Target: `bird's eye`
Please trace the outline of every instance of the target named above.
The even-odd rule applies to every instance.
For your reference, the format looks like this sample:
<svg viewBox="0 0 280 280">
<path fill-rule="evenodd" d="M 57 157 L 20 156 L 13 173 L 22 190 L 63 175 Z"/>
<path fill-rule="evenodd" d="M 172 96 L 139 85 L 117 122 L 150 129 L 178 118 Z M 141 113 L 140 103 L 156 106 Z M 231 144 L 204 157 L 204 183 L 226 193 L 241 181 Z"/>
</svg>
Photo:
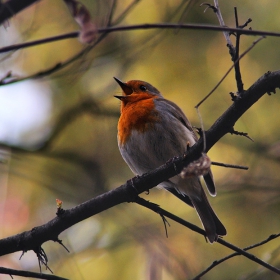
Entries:
<svg viewBox="0 0 280 280">
<path fill-rule="evenodd" d="M 142 85 L 141 84 L 139 88 L 141 89 L 139 90 L 146 91 L 147 90 L 146 86 Z"/>
</svg>

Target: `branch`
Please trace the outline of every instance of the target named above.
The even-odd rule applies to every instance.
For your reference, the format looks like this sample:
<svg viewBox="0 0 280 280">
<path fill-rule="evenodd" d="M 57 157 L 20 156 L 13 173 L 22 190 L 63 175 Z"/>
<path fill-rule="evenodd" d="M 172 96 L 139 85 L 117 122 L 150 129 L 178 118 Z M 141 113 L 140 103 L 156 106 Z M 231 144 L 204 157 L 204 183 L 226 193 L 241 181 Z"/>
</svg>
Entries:
<svg viewBox="0 0 280 280">
<path fill-rule="evenodd" d="M 73 32 L 72 32 L 60 35 L 50 37 L 32 41 L 24 43 L 16 44 L 0 48 L 0 53 L 3 53 L 11 51 L 25 48 L 39 45 L 58 41 L 68 39 L 74 38 L 78 38 L 79 34 L 79 31 L 75 31 Z"/>
<path fill-rule="evenodd" d="M 236 62 L 235 65 L 235 77 L 237 85 L 237 89 L 238 93 L 243 92 L 244 88 L 244 86 L 242 80 L 240 68 L 239 58 L 240 40 L 240 34 L 237 34 L 236 37 L 236 41 L 235 54 L 233 58 L 233 61 Z M 239 25 L 237 9 L 238 8 L 234 7 L 235 14 L 236 28 L 241 28 Z"/>
<path fill-rule="evenodd" d="M 96 32 L 101 34 L 122 31 L 129 31 L 147 29 L 187 29 L 204 30 L 208 30 L 220 32 L 221 31 L 234 32 L 240 34 L 255 36 L 265 36 L 280 37 L 280 33 L 276 32 L 265 31 L 259 30 L 252 30 L 250 29 L 246 30 L 238 28 L 232 28 L 224 26 L 219 26 L 199 24 L 183 24 L 161 23 L 155 24 L 144 24 L 123 26 L 107 27 L 103 28 L 99 28 Z M 1 48 L 0 49 L 0 53 L 11 51 L 34 46 L 46 43 L 49 43 L 61 40 L 77 38 L 79 37 L 79 31 L 75 31 L 68 33 L 50 37 L 19 44 L 17 44 Z"/>
<path fill-rule="evenodd" d="M 49 240 L 57 241 L 60 233 L 75 224 L 83 220 L 121 203 L 126 202 L 134 202 L 140 193 L 147 191 L 162 182 L 180 173 L 183 168 L 193 161 L 197 159 L 201 156 L 201 152 L 203 148 L 203 139 L 200 138 L 198 142 L 188 150 L 187 156 L 176 157 L 153 171 L 140 176 L 135 177 L 128 181 L 123 185 L 115 189 L 101 195 L 71 209 L 65 211 L 54 219 L 43 225 L 22 233 L 0 240 L 0 256 L 18 251 L 22 251 L 33 250 L 45 242 Z M 246 91 L 240 95 L 234 102 L 214 124 L 208 131 L 205 131 L 206 141 L 206 152 L 222 137 L 230 132 L 236 121 L 260 98 L 266 93 L 275 91 L 275 88 L 280 88 L 280 70 L 275 72 L 265 74 Z"/>
<path fill-rule="evenodd" d="M 214 91 L 218 88 L 223 81 L 228 75 L 234 67 L 236 63 L 242 59 L 255 45 L 263 39 L 266 37 L 261 37 L 259 38 L 253 42 L 251 46 L 241 54 L 238 58 L 228 70 L 216 85 L 195 107 L 196 109 L 212 95 Z M 232 101 L 236 97 L 235 94 L 231 94 L 232 98 Z"/>
<path fill-rule="evenodd" d="M 141 30 L 146 29 L 159 29 L 157 28 L 166 29 L 184 29 L 207 30 L 228 32 L 239 34 L 251 35 L 272 36 L 280 37 L 280 33 L 276 32 L 264 31 L 252 30 L 248 30 L 237 28 L 231 28 L 223 26 L 218 26 L 198 24 L 183 24 L 161 23 L 155 24 L 144 24 L 124 26 L 112 27 L 101 28 L 96 31 L 99 33 L 107 33 L 119 31 Z M 0 9 L 0 25 L 6 20 L 13 16 L 17 13 L 38 1 L 38 0 L 10 0 L 7 2 L 1 4 Z"/>
<path fill-rule="evenodd" d="M 200 228 L 180 218 L 165 210 L 161 208 L 157 205 L 153 203 L 151 203 L 139 197 L 135 202 L 157 213 L 162 217 L 167 217 L 177 222 L 202 235 L 206 236 L 206 232 Z M 280 275 L 280 270 L 277 268 L 263 261 L 255 256 L 236 246 L 220 238 L 218 238 L 217 243 L 221 244 L 226 247 L 231 249 L 236 252 L 235 255 L 240 255 L 244 256 L 253 261 Z M 267 242 L 269 241 L 262 241 L 259 246 Z M 277 237 L 279 236 L 272 235 L 272 239 Z M 251 249 L 255 246 L 253 245 L 247 248 Z"/>
<path fill-rule="evenodd" d="M 214 0 L 214 11 L 216 14 L 220 24 L 220 26 L 224 26 L 225 27 L 226 25 L 223 19 L 219 6 L 218 0 Z M 235 49 L 231 41 L 230 36 L 230 32 L 223 32 L 225 39 L 227 43 L 228 49 L 229 47 L 230 52 L 235 52 Z"/>
<path fill-rule="evenodd" d="M 19 12 L 38 1 L 39 0 L 10 0 L 4 3 L 1 2 L 0 9 L 0 24 L 1 24 Z"/>
<path fill-rule="evenodd" d="M 231 168 L 239 169 L 243 170 L 247 170 L 250 168 L 246 166 L 234 165 L 230 164 L 226 164 L 218 162 L 213 162 L 212 160 L 211 164 L 214 165 L 222 167 Z"/>
<path fill-rule="evenodd" d="M 155 24 L 142 24 L 136 25 L 122 26 L 103 28 L 99 28 L 97 32 L 100 33 L 109 33 L 119 31 L 144 30 L 142 29 L 183 29 L 202 30 L 223 31 L 234 32 L 238 34 L 250 35 L 255 36 L 259 35 L 262 36 L 267 36 L 280 37 L 280 33 L 278 32 L 265 31 L 245 29 L 227 27 L 210 25 L 198 24 L 183 24 L 163 23 L 159 23 Z"/>
<path fill-rule="evenodd" d="M 204 275 L 212 269 L 221 263 L 233 257 L 237 256 L 241 255 L 240 254 L 236 252 L 236 253 L 231 254 L 219 260 L 213 262 L 208 268 L 203 271 L 198 275 L 194 278 L 191 280 L 199 280 Z M 279 237 L 280 235 L 280 234 L 274 234 L 270 236 L 267 239 L 253 245 L 247 247 L 242 250 L 247 251 L 260 246 L 269 242 Z"/>
<path fill-rule="evenodd" d="M 256 35 L 269 36 L 273 36 L 280 37 L 280 33 L 264 31 L 250 30 L 245 30 L 238 28 L 232 28 L 217 26 L 206 25 L 192 24 L 180 24 L 161 23 L 157 24 L 145 24 L 125 26 L 100 28 L 95 32 L 102 34 L 93 45 L 88 45 L 82 50 L 73 56 L 66 60 L 62 62 L 57 63 L 48 69 L 43 70 L 37 73 L 24 77 L 19 78 L 11 76 L 11 72 L 8 76 L 8 79 L 3 78 L 0 82 L 0 85 L 6 85 L 29 79 L 35 79 L 44 77 L 64 68 L 72 63 L 78 59 L 82 57 L 90 51 L 105 38 L 105 36 L 112 32 L 137 30 L 148 29 L 192 29 L 201 30 L 224 31 L 231 31 L 237 34 Z M 70 33 L 42 39 L 30 42 L 15 45 L 6 47 L 0 49 L 0 53 L 27 47 L 34 46 L 38 44 L 48 43 L 52 42 L 71 38 L 75 38 L 79 36 L 79 32 L 70 32 Z M 237 61 L 241 59 L 240 56 Z"/>
<path fill-rule="evenodd" d="M 205 132 L 206 138 L 206 152 L 222 137 L 227 133 L 229 133 L 236 122 L 247 110 L 265 94 L 268 93 L 275 92 L 275 89 L 280 87 L 280 70 L 273 72 L 268 72 L 261 77 L 246 91 L 245 91 L 236 98 L 234 102 L 224 113 L 221 117 L 219 117 L 209 130 Z M 202 145 L 202 139 L 200 139 L 196 145 L 191 150 L 195 150 L 197 145 Z"/>
<path fill-rule="evenodd" d="M 0 267 L 0 274 L 6 274 L 11 276 L 11 278 L 13 278 L 12 276 L 16 275 L 19 276 L 33 278 L 39 279 L 54 280 L 68 280 L 65 278 L 59 277 L 54 275 L 50 275 L 46 274 L 38 273 L 27 271 L 18 270 L 5 268 L 4 267 Z"/>
<path fill-rule="evenodd" d="M 140 29 L 163 28 L 169 28 L 173 29 L 176 28 L 187 29 L 210 30 L 217 31 L 236 32 L 236 34 L 256 35 L 275 36 L 280 37 L 280 33 L 272 32 L 261 31 L 247 30 L 242 30 L 239 28 L 229 28 L 222 26 L 201 25 L 195 24 L 178 24 L 160 23 L 158 24 L 142 24 L 138 25 L 102 28 L 98 30 L 98 33 L 107 33 L 117 31 L 135 30 Z M 37 2 L 39 0 L 10 0 L 4 3 L 1 3 L 0 8 L 0 24 L 7 20 L 19 12 L 31 5 Z M 134 4 L 138 2 L 135 0 Z"/>
</svg>

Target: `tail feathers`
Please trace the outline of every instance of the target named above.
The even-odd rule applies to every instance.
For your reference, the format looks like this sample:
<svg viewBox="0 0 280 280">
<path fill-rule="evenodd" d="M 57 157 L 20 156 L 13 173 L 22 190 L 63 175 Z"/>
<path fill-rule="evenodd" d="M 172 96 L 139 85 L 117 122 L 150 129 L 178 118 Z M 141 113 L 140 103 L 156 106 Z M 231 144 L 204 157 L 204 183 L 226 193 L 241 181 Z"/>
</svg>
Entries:
<svg viewBox="0 0 280 280">
<path fill-rule="evenodd" d="M 213 177 L 211 170 L 207 173 L 207 174 L 203 176 L 208 190 L 211 196 L 216 196 L 216 189 Z"/>
<path fill-rule="evenodd" d="M 181 200 L 187 204 L 192 207 L 194 207 L 192 202 L 190 198 L 189 197 L 189 196 L 181 194 L 176 188 L 172 187 L 165 187 L 165 189 L 174 195 Z"/>
<path fill-rule="evenodd" d="M 163 187 L 177 197 L 183 201 L 187 204 L 195 208 L 205 229 L 208 240 L 212 243 L 217 240 L 219 236 L 223 236 L 227 234 L 226 229 L 217 216 L 211 206 L 204 191 L 200 182 L 198 178 L 192 178 L 194 179 L 182 180 L 178 183 L 180 184 L 175 184 L 170 181 L 167 181 L 162 184 L 162 188 Z M 210 181 L 213 187 L 212 192 L 214 195 L 215 187 L 213 180 L 212 174 L 209 173 L 209 177 L 207 177 Z M 209 192 L 210 190 L 208 185 Z M 206 180 L 207 186 L 208 184 Z"/>
<path fill-rule="evenodd" d="M 203 190 L 202 194 L 199 199 L 198 197 L 190 198 L 198 214 L 205 229 L 207 237 L 208 238 L 210 243 L 212 243 L 217 240 L 219 236 L 223 236 L 227 234 L 226 230 L 224 226 L 219 219 L 212 208 Z"/>
</svg>

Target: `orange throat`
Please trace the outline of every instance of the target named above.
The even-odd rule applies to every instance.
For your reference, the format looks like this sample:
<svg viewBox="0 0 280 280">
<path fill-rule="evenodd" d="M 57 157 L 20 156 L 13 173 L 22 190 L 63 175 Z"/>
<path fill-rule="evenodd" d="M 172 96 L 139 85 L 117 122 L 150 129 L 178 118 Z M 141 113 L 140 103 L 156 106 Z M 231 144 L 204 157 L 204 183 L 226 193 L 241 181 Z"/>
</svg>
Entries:
<svg viewBox="0 0 280 280">
<path fill-rule="evenodd" d="M 129 138 L 133 130 L 139 131 L 137 132 L 142 133 L 152 128 L 154 123 L 158 120 L 158 115 L 155 109 L 154 98 L 157 98 L 157 96 L 146 95 L 146 97 L 142 94 L 137 96 L 127 96 L 126 98 L 127 100 L 122 101 L 121 108 L 121 115 L 118 124 L 118 137 L 120 145 L 124 145 Z"/>
</svg>

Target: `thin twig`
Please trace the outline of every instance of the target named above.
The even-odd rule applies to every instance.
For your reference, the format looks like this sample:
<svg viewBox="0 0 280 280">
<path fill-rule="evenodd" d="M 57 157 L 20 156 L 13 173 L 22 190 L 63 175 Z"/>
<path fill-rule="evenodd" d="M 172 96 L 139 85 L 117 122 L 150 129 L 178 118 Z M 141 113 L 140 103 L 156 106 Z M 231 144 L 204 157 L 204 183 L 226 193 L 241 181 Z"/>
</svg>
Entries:
<svg viewBox="0 0 280 280">
<path fill-rule="evenodd" d="M 210 266 L 195 277 L 191 280 L 198 280 L 204 275 L 212 269 L 221 263 L 233 257 L 241 255 L 238 253 L 233 253 L 219 260 L 214 261 Z M 279 234 L 275 234 L 268 237 L 267 239 L 253 245 L 248 246 L 243 249 L 245 251 L 247 251 L 254 248 L 258 247 L 267 243 L 274 239 L 279 237 L 280 236 L 280 232 Z"/>
<path fill-rule="evenodd" d="M 97 32 L 102 34 L 94 44 L 86 47 L 82 50 L 73 56 L 63 62 L 58 63 L 46 70 L 43 70 L 38 73 L 32 74 L 28 76 L 16 79 L 17 78 L 10 79 L 7 81 L 3 81 L 0 85 L 6 85 L 30 79 L 35 79 L 44 77 L 64 68 L 83 56 L 85 55 L 104 39 L 108 34 L 112 32 L 137 30 L 146 29 L 179 29 L 177 28 L 186 29 L 206 30 L 221 31 L 229 31 L 249 35 L 260 35 L 275 36 L 280 37 L 280 33 L 273 32 L 246 30 L 235 28 L 230 28 L 226 27 L 205 25 L 191 24 L 179 24 L 162 23 L 158 24 L 144 24 L 127 26 L 111 27 L 107 27 L 98 29 Z M 71 32 L 71 33 L 60 35 L 53 37 L 43 39 L 32 42 L 25 43 L 7 47 L 0 49 L 0 53 L 6 51 L 11 51 L 15 49 L 24 48 L 30 46 L 34 46 L 38 43 L 41 44 L 45 42 L 51 42 L 59 40 L 78 37 L 80 32 Z"/>
<path fill-rule="evenodd" d="M 199 158 L 203 147 L 202 139 L 189 149 L 188 157 L 183 156 L 174 158 L 155 170 L 140 176 L 135 177 L 133 181 L 138 191 L 136 194 L 129 179 L 125 184 L 96 197 L 64 212 L 63 217 L 56 217 L 43 225 L 36 227 L 32 230 L 23 232 L 0 240 L 0 256 L 23 250 L 25 251 L 34 250 L 34 244 L 42 244 L 48 240 L 52 240 L 62 232 L 73 225 L 110 208 L 125 202 L 134 202 L 136 195 L 148 190 L 176 175 L 180 171 L 189 163 Z M 207 141 L 207 152 L 225 135 L 229 132 L 229 127 L 233 127 L 239 118 L 269 90 L 280 87 L 280 71 L 276 71 L 267 73 L 261 77 L 243 94 L 242 98 L 238 98 L 215 122 L 205 133 Z M 220 238 L 218 242 L 236 251 L 234 246 L 223 242 Z M 260 263 L 262 265 L 274 271 L 276 269 L 276 273 L 280 273 L 279 269 L 271 267 L 267 264 Z M 195 227 L 204 237 L 205 233 L 202 229 L 189 223 L 190 227 Z M 246 257 L 251 258 L 259 263 L 257 258 L 248 253 Z M 178 222 L 185 225 L 187 222 L 177 217 Z M 163 212 L 161 213 L 167 217 L 173 214 L 167 214 Z M 244 255 L 244 251 L 242 250 L 237 252 Z M 174 169 L 174 164 L 177 169 Z"/>
<path fill-rule="evenodd" d="M 96 32 L 101 34 L 122 31 L 129 31 L 145 29 L 179 29 L 177 28 L 186 29 L 205 30 L 218 31 L 222 31 L 235 32 L 241 34 L 256 36 L 258 35 L 263 36 L 267 36 L 280 37 L 280 33 L 276 32 L 263 31 L 246 29 L 234 28 L 219 26 L 208 25 L 192 24 L 183 24 L 161 23 L 156 24 L 144 24 L 124 26 L 99 28 Z M 61 40 L 73 38 L 77 38 L 79 35 L 79 31 L 75 31 L 69 33 L 42 39 L 30 42 L 8 46 L 9 47 L 0 48 L 0 53 L 6 52 L 19 49 L 37 45 L 40 44 Z"/>
<path fill-rule="evenodd" d="M 4 274 L 12 276 L 18 276 L 32 278 L 40 279 L 53 280 L 68 280 L 68 279 L 53 275 L 45 274 L 41 273 L 37 273 L 28 271 L 18 270 L 2 267 L 0 267 L 0 274 Z"/>
<path fill-rule="evenodd" d="M 184 18 L 189 11 L 195 3 L 195 0 L 190 0 L 188 1 L 182 1 L 182 3 L 180 9 L 181 15 L 178 21 L 178 23 L 181 23 L 184 19 Z M 185 7 L 182 6 L 185 5 L 186 2 L 187 3 Z"/>
<path fill-rule="evenodd" d="M 215 12 L 219 21 L 221 27 L 226 27 L 226 25 L 223 19 L 220 9 L 218 0 L 214 0 L 214 5 L 216 9 Z M 223 33 L 226 41 L 227 43 L 227 45 L 231 52 L 235 53 L 235 49 L 231 41 L 230 36 L 230 32 L 232 31 L 224 31 Z"/>
<path fill-rule="evenodd" d="M 255 141 L 248 135 L 248 133 L 236 131 L 232 128 L 233 129 L 229 132 L 232 134 L 240 136 L 243 136 L 247 138 L 253 142 Z"/>
<path fill-rule="evenodd" d="M 128 14 L 133 8 L 135 8 L 136 5 L 142 1 L 140 0 L 135 0 L 131 2 L 126 8 L 127 9 L 124 9 L 117 19 L 114 21 L 112 25 L 116 25 L 120 23 Z"/>
<path fill-rule="evenodd" d="M 222 31 L 233 32 L 247 35 L 258 36 L 267 36 L 280 37 L 280 33 L 278 32 L 265 31 L 245 29 L 236 28 L 219 26 L 212 25 L 198 24 L 184 24 L 164 23 L 158 23 L 154 24 L 141 24 L 137 25 L 119 26 L 105 28 L 101 28 L 96 31 L 99 33 L 109 33 L 113 32 L 124 31 L 152 29 L 176 29 L 180 28 L 182 29 L 203 30 Z"/>
<path fill-rule="evenodd" d="M 235 54 L 233 58 L 234 63 L 236 60 L 235 67 L 235 77 L 237 85 L 237 89 L 238 93 L 242 93 L 244 90 L 241 74 L 239 60 L 238 61 L 239 56 L 240 40 L 240 36 L 241 36 L 238 32 L 236 35 L 236 41 Z M 235 6 L 234 8 L 236 25 L 236 28 L 240 28 L 238 20 L 237 8 Z"/>
<path fill-rule="evenodd" d="M 70 252 L 67 247 L 63 244 L 62 240 L 61 240 L 57 238 L 58 239 L 54 240 L 54 241 L 59 243 L 69 254 Z"/>
<path fill-rule="evenodd" d="M 9 46 L 1 48 L 0 49 L 0 53 L 3 53 L 11 51 L 25 48 L 39 45 L 53 42 L 67 39 L 76 38 L 79 36 L 79 31 L 75 31 L 69 33 L 56 36 L 54 36 L 42 39 L 36 40 L 29 42 L 18 44 L 16 44 Z"/>
<path fill-rule="evenodd" d="M 204 127 L 202 117 L 201 115 L 198 107 L 196 107 L 196 110 L 199 118 L 200 126 L 201 126 L 200 133 L 203 135 L 201 135 L 203 138 L 203 153 L 205 153 L 206 147 L 206 140 Z"/>
<path fill-rule="evenodd" d="M 114 14 L 115 8 L 116 10 L 117 1 L 115 0 L 113 0 L 111 8 L 109 12 L 109 13 L 106 26 L 111 26 L 112 24 L 112 19 Z"/>
<path fill-rule="evenodd" d="M 231 60 L 236 64 L 234 65 L 235 71 L 235 75 L 237 86 L 237 91 L 239 92 L 243 92 L 243 84 L 242 82 L 240 68 L 238 59 L 239 55 L 240 35 L 240 33 L 237 33 L 236 38 L 236 46 L 234 47 L 230 37 L 231 32 L 223 32 L 225 38 L 227 43 L 227 47 L 229 48 L 229 52 L 231 56 Z M 214 0 L 214 6 L 211 5 L 206 3 L 202 3 L 209 6 L 215 13 L 218 19 L 221 26 L 226 26 L 224 21 L 222 15 L 219 5 L 218 0 Z M 242 29 L 243 28 L 239 26 L 238 20 L 237 9 L 236 7 L 234 8 L 235 14 L 236 28 L 240 28 Z"/>
<path fill-rule="evenodd" d="M 224 75 L 222 78 L 212 90 L 194 107 L 197 108 L 207 99 L 212 95 L 212 94 L 219 86 L 227 76 L 234 67 L 236 63 L 242 59 L 255 45 L 263 39 L 266 37 L 264 36 L 263 36 L 254 41 L 250 47 L 242 53 L 236 62 L 234 62 L 234 63 Z"/>
<path fill-rule="evenodd" d="M 227 164 L 216 162 L 211 161 L 211 163 L 212 165 L 224 167 L 229 168 L 239 169 L 243 170 L 247 170 L 250 168 L 246 166 L 237 165 Z"/>
<path fill-rule="evenodd" d="M 200 234 L 204 236 L 206 236 L 206 232 L 200 228 L 184 220 L 161 208 L 155 204 L 145 200 L 144 198 L 138 197 L 135 202 L 138 204 L 143 206 L 157 213 L 162 216 L 165 216 L 172 220 L 177 222 Z M 242 255 L 247 258 L 255 262 L 280 275 L 280 270 L 277 268 L 263 261 L 255 256 L 236 246 L 220 238 L 218 238 L 217 243 L 218 243 L 234 251 L 238 254 Z"/>
</svg>

